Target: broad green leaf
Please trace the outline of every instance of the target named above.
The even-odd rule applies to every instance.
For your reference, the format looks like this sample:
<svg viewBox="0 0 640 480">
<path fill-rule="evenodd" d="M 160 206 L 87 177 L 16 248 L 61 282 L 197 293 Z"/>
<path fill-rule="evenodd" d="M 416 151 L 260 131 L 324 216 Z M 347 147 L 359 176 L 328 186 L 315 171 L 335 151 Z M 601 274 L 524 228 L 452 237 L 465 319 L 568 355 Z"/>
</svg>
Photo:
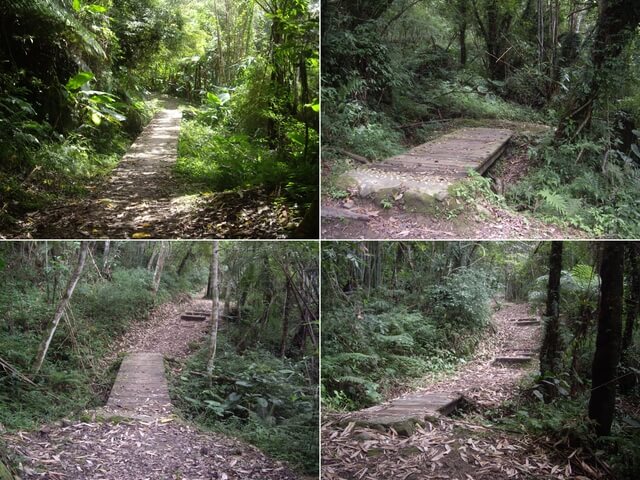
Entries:
<svg viewBox="0 0 640 480">
<path fill-rule="evenodd" d="M 223 103 L 223 106 L 226 102 L 230 100 L 231 96 L 229 93 L 226 92 L 222 92 L 218 97 L 222 105 Z"/>
<path fill-rule="evenodd" d="M 71 78 L 70 78 L 66 85 L 66 88 L 71 91 L 77 90 L 90 81 L 95 77 L 93 73 L 89 72 L 80 72 Z"/>
<path fill-rule="evenodd" d="M 212 104 L 218 105 L 222 105 L 222 101 L 221 100 L 218 96 L 213 93 L 209 92 L 207 92 L 207 101 Z"/>
<path fill-rule="evenodd" d="M 98 126 L 99 125 L 101 124 L 102 120 L 102 119 L 99 113 L 95 112 L 94 111 L 91 115 L 91 119 L 94 124 Z"/>
<path fill-rule="evenodd" d="M 308 108 L 310 108 L 316 113 L 320 111 L 320 105 L 317 99 L 313 101 L 315 102 L 303 105 Z"/>
<path fill-rule="evenodd" d="M 73 9 L 76 11 L 80 11 L 81 7 L 81 0 L 73 0 Z"/>
<path fill-rule="evenodd" d="M 634 154 L 639 158 L 640 158 L 640 149 L 637 144 L 633 143 L 635 144 L 631 144 L 631 149 Z"/>
<path fill-rule="evenodd" d="M 84 8 L 87 8 L 85 9 L 94 13 L 105 13 L 107 12 L 107 8 L 103 6 L 99 5 L 89 5 Z"/>
</svg>

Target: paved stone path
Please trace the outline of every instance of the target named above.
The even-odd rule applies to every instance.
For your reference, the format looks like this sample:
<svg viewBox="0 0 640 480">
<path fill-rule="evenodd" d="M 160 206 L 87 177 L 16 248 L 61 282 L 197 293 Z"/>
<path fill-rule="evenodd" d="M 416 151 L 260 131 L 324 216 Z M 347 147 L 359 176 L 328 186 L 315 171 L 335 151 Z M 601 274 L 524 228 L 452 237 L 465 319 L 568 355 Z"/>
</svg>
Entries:
<svg viewBox="0 0 640 480">
<path fill-rule="evenodd" d="M 498 333 L 494 334 L 495 344 L 478 358 L 468 363 L 449 381 L 444 381 L 422 390 L 395 398 L 383 404 L 378 405 L 349 414 L 340 419 L 340 424 L 345 425 L 353 422 L 357 426 L 383 431 L 394 429 L 399 435 L 409 436 L 414 433 L 416 426 L 435 421 L 442 415 L 448 415 L 468 400 L 479 400 L 482 404 L 484 399 L 474 398 L 476 392 L 484 390 L 485 396 L 488 390 L 489 402 L 493 398 L 498 398 L 497 391 L 501 386 L 504 390 L 512 387 L 521 374 L 512 370 L 530 366 L 536 358 L 539 345 L 540 322 L 537 318 L 523 317 L 522 312 L 526 306 L 514 304 L 506 304 L 493 320 Z M 496 389 L 495 393 L 490 391 Z"/>
<path fill-rule="evenodd" d="M 118 413 L 123 416 L 146 417 L 156 418 L 167 415 L 171 410 L 171 402 L 164 370 L 163 354 L 155 352 L 133 353 L 127 355 L 122 363 L 107 403 L 107 409 L 113 413 Z"/>
<path fill-rule="evenodd" d="M 395 198 L 402 192 L 406 206 L 418 208 L 428 207 L 433 199 L 442 200 L 446 198 L 448 189 L 455 181 L 467 176 L 470 169 L 482 174 L 500 157 L 513 134 L 512 130 L 488 128 L 463 128 L 442 136 L 435 140 L 418 146 L 405 153 L 388 159 L 382 162 L 357 168 L 347 172 L 338 181 L 348 190 L 355 190 L 360 197 L 372 197 L 377 200 Z"/>
</svg>

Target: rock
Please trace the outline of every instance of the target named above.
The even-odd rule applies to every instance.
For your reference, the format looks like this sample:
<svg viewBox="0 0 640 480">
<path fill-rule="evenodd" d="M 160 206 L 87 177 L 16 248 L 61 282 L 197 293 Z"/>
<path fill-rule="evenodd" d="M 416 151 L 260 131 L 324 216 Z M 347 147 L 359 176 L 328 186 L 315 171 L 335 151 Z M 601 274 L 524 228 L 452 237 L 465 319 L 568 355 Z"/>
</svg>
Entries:
<svg viewBox="0 0 640 480">
<path fill-rule="evenodd" d="M 436 193 L 435 196 L 436 200 L 443 202 L 448 197 L 448 193 L 445 189 L 445 191 L 441 191 Z"/>
</svg>

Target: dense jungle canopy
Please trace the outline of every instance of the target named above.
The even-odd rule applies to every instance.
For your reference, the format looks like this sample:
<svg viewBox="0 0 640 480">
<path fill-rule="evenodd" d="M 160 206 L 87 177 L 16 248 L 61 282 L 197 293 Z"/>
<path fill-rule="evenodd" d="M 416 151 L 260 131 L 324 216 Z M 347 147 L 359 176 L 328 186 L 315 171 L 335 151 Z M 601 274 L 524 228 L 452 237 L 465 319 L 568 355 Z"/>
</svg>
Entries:
<svg viewBox="0 0 640 480">
<path fill-rule="evenodd" d="M 639 437 L 640 416 L 639 373 L 640 251 L 636 242 L 324 242 L 322 249 L 322 326 L 323 478 L 401 478 L 460 478 L 487 479 L 530 478 L 569 479 L 635 479 L 640 474 Z M 447 409 L 433 411 L 432 404 Z"/>
<path fill-rule="evenodd" d="M 318 90 L 318 6 L 303 0 L 1 0 L 0 5 L 0 222 L 0 233 L 55 238 L 65 235 L 162 237 L 193 236 L 242 237 L 313 236 L 317 218 Z M 135 167 L 123 175 L 139 186 L 126 191 L 132 205 L 116 202 L 117 193 L 101 187 L 128 147 L 162 106 L 176 112 L 179 140 L 172 153 L 174 159 L 164 176 L 172 180 L 165 185 L 149 173 L 163 170 L 157 164 Z M 164 229 L 145 229 L 140 225 L 160 223 L 161 211 L 137 222 L 128 232 L 92 231 L 86 218 L 47 232 L 63 215 L 51 217 L 51 211 L 70 202 L 80 205 L 84 197 L 95 199 L 82 215 L 86 217 L 102 203 L 119 212 L 136 207 L 135 196 L 151 202 L 164 198 L 196 203 L 182 215 L 191 227 L 180 227 L 175 221 Z M 167 133 L 159 132 L 156 144 L 142 146 L 143 154 L 167 143 Z M 249 226 L 260 224 L 261 232 L 255 233 Z"/>
<path fill-rule="evenodd" d="M 636 237 L 639 232 L 638 202 L 640 198 L 640 72 L 639 41 L 640 3 L 633 0 L 392 0 L 357 1 L 327 0 L 322 2 L 322 43 L 323 155 L 325 162 L 325 203 L 351 203 L 353 194 L 336 179 L 350 165 L 381 160 L 461 127 L 507 128 L 517 132 L 507 152 L 489 172 L 490 182 L 471 178 L 469 190 L 453 195 L 470 210 L 485 201 L 486 223 L 500 223 L 509 230 L 509 217 L 526 217 L 569 229 L 554 238 L 578 235 Z M 402 208 L 402 199 L 376 199 L 378 209 Z M 434 228 L 453 231 L 455 238 L 468 237 L 449 221 Z M 450 205 L 443 205 L 446 218 L 465 216 Z M 467 212 L 465 220 L 475 220 Z"/>
<path fill-rule="evenodd" d="M 151 474 L 155 478 L 257 478 L 289 480 L 318 472 L 319 365 L 318 360 L 318 244 L 306 242 L 222 242 L 212 247 L 211 242 L 75 242 L 29 241 L 0 243 L 0 402 L 0 479 L 14 479 L 2 471 L 3 464 L 20 478 L 35 478 L 59 472 L 67 478 L 139 479 Z M 151 375 L 144 363 L 136 369 L 138 387 L 161 381 L 167 383 L 169 408 L 157 414 L 145 405 L 155 392 L 144 391 L 142 397 L 118 384 L 129 358 L 139 352 L 155 353 L 165 374 Z M 139 402 L 133 411 L 108 408 L 120 405 L 110 399 L 120 394 L 127 402 Z M 267 457 L 285 461 L 285 467 Z"/>
</svg>

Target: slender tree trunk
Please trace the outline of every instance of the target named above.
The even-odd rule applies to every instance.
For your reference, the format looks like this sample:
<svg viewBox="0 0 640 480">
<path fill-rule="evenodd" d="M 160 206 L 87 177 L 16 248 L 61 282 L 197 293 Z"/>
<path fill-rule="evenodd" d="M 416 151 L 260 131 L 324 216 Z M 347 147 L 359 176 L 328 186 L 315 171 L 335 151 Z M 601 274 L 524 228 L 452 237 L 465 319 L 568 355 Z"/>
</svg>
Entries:
<svg viewBox="0 0 640 480">
<path fill-rule="evenodd" d="M 610 432 L 614 415 L 616 386 L 616 371 L 620 356 L 622 319 L 624 260 L 624 242 L 604 242 L 602 260 L 600 269 L 601 287 L 596 345 L 592 368 L 592 390 L 588 408 L 589 418 L 596 422 L 596 432 L 598 436 L 607 436 Z"/>
<path fill-rule="evenodd" d="M 217 337 L 219 325 L 219 277 L 218 273 L 219 253 L 219 241 L 213 241 L 213 248 L 211 266 L 212 290 L 212 302 L 211 331 L 209 341 L 209 356 L 207 366 L 207 375 L 210 387 L 212 383 L 213 370 L 215 357 L 217 348 Z"/>
<path fill-rule="evenodd" d="M 109 264 L 110 242 L 110 240 L 106 240 L 104 246 L 102 272 L 103 274 L 107 274 L 109 269 L 108 270 Z"/>
<path fill-rule="evenodd" d="M 581 82 L 574 87 L 556 132 L 555 138 L 557 142 L 574 139 L 585 129 L 589 127 L 592 117 L 594 103 L 603 88 L 611 79 L 610 75 L 617 67 L 614 61 L 622 52 L 632 33 L 637 27 L 640 21 L 640 2 L 636 0 L 599 0 L 599 15 L 596 26 L 591 54 L 591 75 L 586 85 Z"/>
<path fill-rule="evenodd" d="M 167 255 L 168 245 L 163 240 L 160 244 L 160 247 L 157 259 L 156 266 L 154 273 L 153 282 L 153 291 L 156 295 L 160 286 L 161 278 L 165 261 Z"/>
<path fill-rule="evenodd" d="M 629 290 L 627 296 L 627 305 L 624 329 L 622 340 L 621 358 L 620 363 L 624 366 L 626 362 L 626 355 L 627 351 L 633 344 L 633 337 L 634 325 L 640 314 L 640 267 L 638 258 L 640 251 L 640 244 L 633 242 L 629 242 L 628 247 L 628 255 L 630 275 Z M 635 386 L 637 382 L 637 374 L 630 371 L 620 379 L 621 390 L 626 393 L 632 390 Z"/>
<path fill-rule="evenodd" d="M 37 374 L 41 368 L 54 335 L 61 318 L 71 298 L 75 288 L 81 276 L 85 264 L 89 246 L 89 242 L 83 241 L 80 245 L 80 249 L 77 263 L 75 268 L 69 279 L 65 292 L 56 309 L 54 316 L 48 326 L 46 335 L 39 347 L 33 368 L 34 373 Z"/>
<path fill-rule="evenodd" d="M 228 279 L 225 283 L 225 289 L 224 302 L 223 315 L 226 319 L 230 314 L 230 310 L 231 292 L 231 281 L 232 280 Z"/>
<path fill-rule="evenodd" d="M 147 270 L 151 271 L 153 269 L 153 265 L 157 257 L 159 250 L 155 248 L 154 248 L 152 252 L 152 254 L 148 262 L 147 266 Z"/>
<path fill-rule="evenodd" d="M 551 251 L 549 263 L 549 274 L 546 309 L 544 314 L 545 326 L 545 332 L 540 354 L 540 372 L 542 377 L 554 377 L 560 372 L 559 357 L 561 349 L 560 340 L 559 319 L 560 284 L 562 265 L 562 257 L 563 243 L 560 241 L 554 241 L 551 245 Z M 545 392 L 545 399 L 550 400 L 555 394 L 554 388 L 547 388 Z"/>
<path fill-rule="evenodd" d="M 289 326 L 290 299 L 290 291 L 291 289 L 289 280 L 287 278 L 285 292 L 283 313 L 282 326 L 281 338 L 280 345 L 280 357 L 284 358 L 286 353 L 286 349 Z"/>
</svg>

